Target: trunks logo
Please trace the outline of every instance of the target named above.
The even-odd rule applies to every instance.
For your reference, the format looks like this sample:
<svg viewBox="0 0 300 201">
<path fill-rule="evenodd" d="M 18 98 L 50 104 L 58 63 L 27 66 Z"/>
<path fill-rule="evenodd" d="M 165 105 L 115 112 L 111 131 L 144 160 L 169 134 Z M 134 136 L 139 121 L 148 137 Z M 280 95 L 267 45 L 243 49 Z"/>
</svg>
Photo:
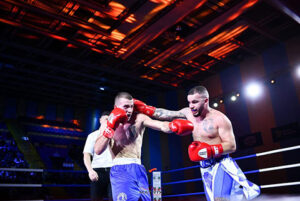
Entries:
<svg viewBox="0 0 300 201">
<path fill-rule="evenodd" d="M 207 149 L 205 148 L 203 149 L 202 149 L 198 151 L 198 155 L 203 158 L 208 158 L 207 153 Z"/>
<path fill-rule="evenodd" d="M 150 189 L 141 187 L 140 189 L 140 193 L 143 194 L 149 194 L 149 190 Z"/>
<path fill-rule="evenodd" d="M 127 199 L 127 195 L 125 193 L 121 192 L 122 193 L 119 193 L 117 197 L 117 201 L 126 201 Z"/>
</svg>

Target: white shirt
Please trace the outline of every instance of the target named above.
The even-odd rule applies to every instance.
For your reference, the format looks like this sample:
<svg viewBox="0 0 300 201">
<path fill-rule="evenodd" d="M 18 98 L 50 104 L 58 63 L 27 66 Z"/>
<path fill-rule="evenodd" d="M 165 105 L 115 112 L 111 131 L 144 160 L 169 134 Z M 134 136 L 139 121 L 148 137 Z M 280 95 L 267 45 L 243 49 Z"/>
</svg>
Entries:
<svg viewBox="0 0 300 201">
<path fill-rule="evenodd" d="M 110 151 L 108 147 L 106 149 L 101 155 L 94 154 L 94 147 L 96 140 L 100 134 L 100 132 L 101 131 L 97 130 L 88 135 L 84 148 L 83 153 L 90 153 L 93 157 L 91 166 L 93 167 L 91 168 L 103 168 L 110 167 L 113 165 L 112 160 L 112 156 Z"/>
</svg>

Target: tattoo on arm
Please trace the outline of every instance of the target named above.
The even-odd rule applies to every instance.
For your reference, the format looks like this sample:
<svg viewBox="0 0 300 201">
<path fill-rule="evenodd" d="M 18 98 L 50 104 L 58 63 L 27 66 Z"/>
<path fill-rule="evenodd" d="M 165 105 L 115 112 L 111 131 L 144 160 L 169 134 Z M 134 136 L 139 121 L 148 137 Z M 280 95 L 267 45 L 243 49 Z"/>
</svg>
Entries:
<svg viewBox="0 0 300 201">
<path fill-rule="evenodd" d="M 164 109 L 158 108 L 157 108 L 154 113 L 153 117 L 160 120 L 171 120 L 175 118 L 186 118 L 186 116 L 182 113 L 178 111 L 172 111 Z"/>
</svg>

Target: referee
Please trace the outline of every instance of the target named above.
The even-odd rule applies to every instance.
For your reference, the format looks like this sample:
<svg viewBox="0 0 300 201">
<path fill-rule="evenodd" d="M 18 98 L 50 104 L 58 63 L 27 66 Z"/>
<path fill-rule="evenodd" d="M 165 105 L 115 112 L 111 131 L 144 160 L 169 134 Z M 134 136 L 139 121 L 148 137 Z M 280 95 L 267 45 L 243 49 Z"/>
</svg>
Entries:
<svg viewBox="0 0 300 201">
<path fill-rule="evenodd" d="M 110 168 L 112 165 L 112 157 L 110 152 L 108 148 L 100 155 L 94 154 L 94 145 L 97 138 L 101 134 L 100 129 L 89 134 L 86 141 L 83 152 L 84 158 L 83 156 L 85 166 L 86 166 L 91 182 L 91 201 L 102 201 L 107 196 L 109 200 L 113 200 L 112 199 L 110 180 Z M 104 111 L 100 118 L 100 124 L 105 123 L 108 117 L 109 112 Z"/>
</svg>

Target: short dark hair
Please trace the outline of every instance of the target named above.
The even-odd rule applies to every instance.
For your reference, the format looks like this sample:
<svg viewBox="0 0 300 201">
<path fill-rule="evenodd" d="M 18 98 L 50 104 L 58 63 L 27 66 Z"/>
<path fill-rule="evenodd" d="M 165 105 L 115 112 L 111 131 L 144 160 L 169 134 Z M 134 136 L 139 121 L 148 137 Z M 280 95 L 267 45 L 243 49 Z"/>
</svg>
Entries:
<svg viewBox="0 0 300 201">
<path fill-rule="evenodd" d="M 204 86 L 198 85 L 200 86 L 196 86 L 189 90 L 188 95 L 192 95 L 196 93 L 202 94 L 206 96 L 208 96 L 208 92 L 206 88 Z"/>
<path fill-rule="evenodd" d="M 100 117 L 107 115 L 107 116 L 111 113 L 108 111 L 104 111 L 102 112 Z"/>
<path fill-rule="evenodd" d="M 132 100 L 134 98 L 127 92 L 120 92 L 116 95 L 115 100 L 115 104 L 117 100 L 121 98 L 125 98 L 129 100 Z"/>
</svg>

